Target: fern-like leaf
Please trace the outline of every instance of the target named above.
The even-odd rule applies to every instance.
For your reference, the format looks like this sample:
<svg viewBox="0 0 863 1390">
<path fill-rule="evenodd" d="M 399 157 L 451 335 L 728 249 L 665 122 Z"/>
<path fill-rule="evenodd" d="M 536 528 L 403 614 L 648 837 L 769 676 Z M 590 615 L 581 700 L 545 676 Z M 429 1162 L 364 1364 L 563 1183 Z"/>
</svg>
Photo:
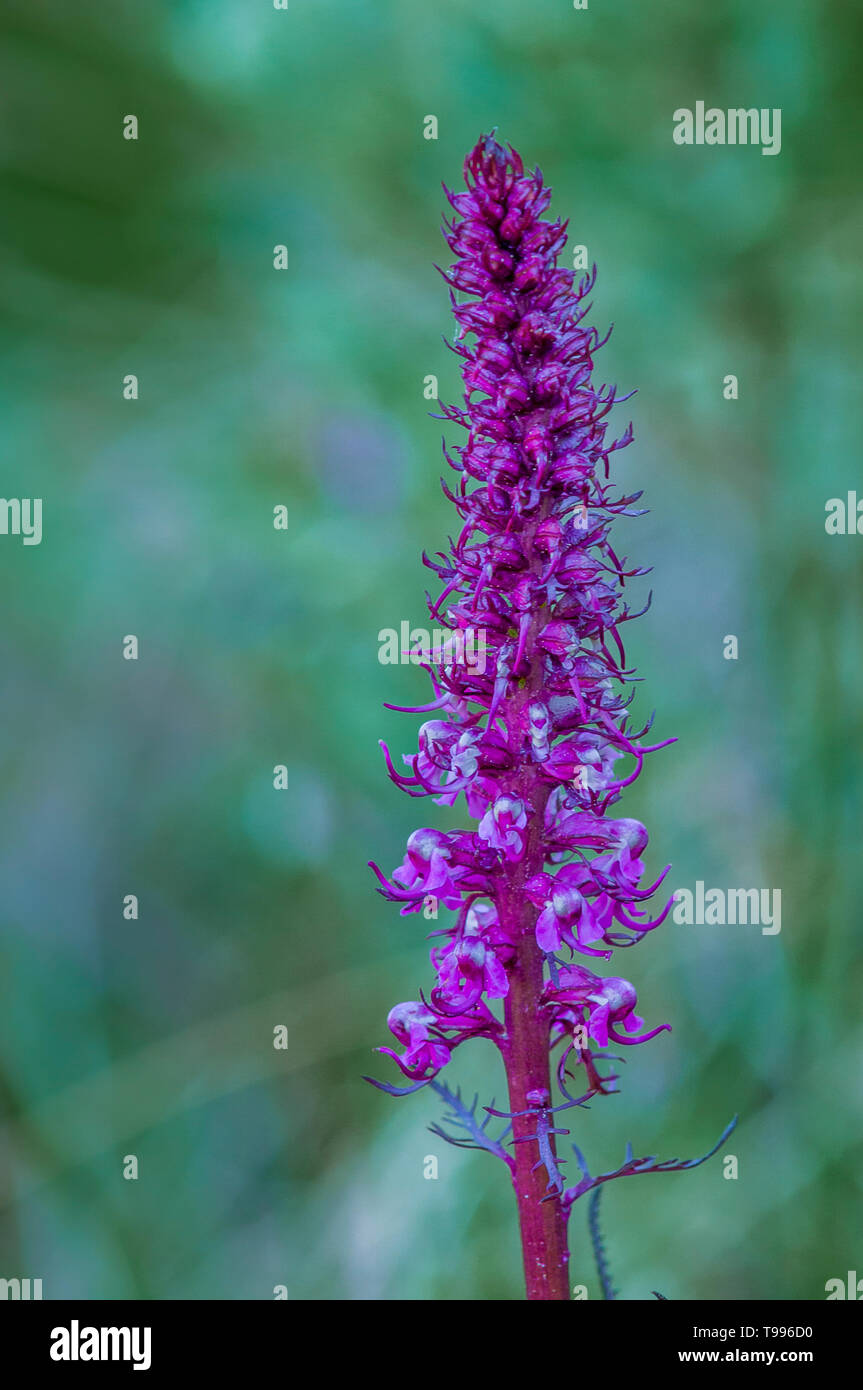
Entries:
<svg viewBox="0 0 863 1390">
<path fill-rule="evenodd" d="M 513 1172 L 515 1167 L 514 1160 L 502 1145 L 512 1129 L 509 1124 L 496 1139 L 486 1131 L 492 1114 L 488 1112 L 482 1120 L 477 1117 L 478 1095 L 474 1096 L 473 1101 L 469 1107 L 462 1098 L 460 1087 L 454 1092 L 441 1082 L 433 1080 L 428 1084 L 446 1102 L 450 1113 L 444 1117 L 445 1123 L 462 1131 L 464 1136 L 450 1134 L 439 1124 L 429 1125 L 430 1131 L 456 1147 L 471 1149 L 482 1149 L 503 1160 Z"/>
<path fill-rule="evenodd" d="M 596 1188 L 590 1200 L 588 1220 L 591 1241 L 599 1279 L 604 1299 L 613 1300 L 617 1297 L 611 1276 L 600 1224 L 600 1207 L 603 1190 L 601 1186 Z"/>
<path fill-rule="evenodd" d="M 601 1184 L 619 1178 L 645 1173 L 655 1173 L 685 1170 L 696 1167 L 705 1162 L 721 1148 L 736 1126 L 738 1117 L 736 1115 L 722 1133 L 719 1139 L 707 1153 L 695 1159 L 683 1160 L 675 1158 L 659 1162 L 655 1156 L 634 1157 L 631 1145 L 627 1144 L 624 1162 L 619 1168 L 596 1176 L 590 1175 L 584 1156 L 576 1145 L 572 1146 L 582 1173 L 580 1182 L 565 1192 L 562 1199 L 565 1211 L 569 1211 L 576 1200 Z"/>
</svg>

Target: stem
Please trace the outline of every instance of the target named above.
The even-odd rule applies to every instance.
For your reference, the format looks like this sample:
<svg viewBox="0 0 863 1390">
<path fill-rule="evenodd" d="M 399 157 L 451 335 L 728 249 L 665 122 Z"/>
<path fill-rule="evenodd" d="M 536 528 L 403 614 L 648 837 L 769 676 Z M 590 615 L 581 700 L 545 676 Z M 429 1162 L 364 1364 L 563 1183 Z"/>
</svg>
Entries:
<svg viewBox="0 0 863 1390">
<path fill-rule="evenodd" d="M 506 923 L 517 946 L 517 959 L 509 971 L 510 988 L 505 1000 L 506 1043 L 503 1050 L 509 1093 L 509 1109 L 515 1115 L 529 1108 L 528 1092 L 542 1091 L 551 1097 L 549 1050 L 549 1022 L 541 1007 L 543 984 L 543 956 L 535 937 L 537 910 L 524 891 L 524 884 L 544 867 L 544 818 L 549 789 L 541 783 L 535 764 L 523 763 L 517 781 L 517 792 L 533 810 L 528 826 L 524 857 L 520 862 L 508 865 L 497 901 L 501 921 Z M 569 1301 L 567 1222 L 558 1196 L 546 1200 L 548 1177 L 543 1164 L 533 1170 L 539 1156 L 537 1143 L 521 1142 L 513 1144 L 515 1161 L 514 1186 L 518 1208 L 527 1299 Z M 513 726 L 517 727 L 522 712 L 541 687 L 541 675 L 535 667 L 513 700 Z M 537 1116 L 528 1114 L 513 1119 L 513 1130 L 516 1140 L 536 1134 Z M 543 620 L 538 613 L 532 623 L 531 639 Z M 554 1136 L 549 1139 L 554 1151 Z"/>
<path fill-rule="evenodd" d="M 514 1187 L 517 1200 L 527 1296 L 528 1300 L 570 1300 L 566 1223 L 558 1197 L 545 1201 L 547 1176 L 543 1165 L 532 1171 L 538 1157 L 537 1144 L 524 1142 L 513 1145 L 515 1161 Z M 518 960 L 510 975 L 510 990 L 504 1006 L 508 1043 L 505 1059 L 511 1112 L 528 1110 L 527 1093 L 533 1090 L 545 1090 L 550 1096 L 549 1027 L 537 1009 L 543 982 L 543 960 L 531 928 L 521 939 Z M 530 1114 L 513 1119 L 514 1138 L 535 1134 L 536 1118 Z"/>
</svg>

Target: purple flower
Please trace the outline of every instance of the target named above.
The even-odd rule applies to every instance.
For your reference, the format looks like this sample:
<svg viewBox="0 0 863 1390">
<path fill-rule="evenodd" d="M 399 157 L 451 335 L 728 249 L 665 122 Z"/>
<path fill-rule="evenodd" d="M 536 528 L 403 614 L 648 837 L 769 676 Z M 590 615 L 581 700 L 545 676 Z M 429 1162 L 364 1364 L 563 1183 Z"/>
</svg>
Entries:
<svg viewBox="0 0 863 1390">
<path fill-rule="evenodd" d="M 527 824 L 527 813 L 524 803 L 519 799 L 505 794 L 496 798 L 486 811 L 480 822 L 478 830 L 479 837 L 494 849 L 500 850 L 506 860 L 517 861 L 523 857 L 525 840 L 523 832 Z"/>
<path fill-rule="evenodd" d="M 404 1073 L 412 1079 L 422 1079 L 430 1074 L 434 1075 L 451 1060 L 449 1048 L 443 1043 L 431 1039 L 430 1032 L 437 1022 L 436 1015 L 425 1005 L 415 1002 L 407 1002 L 394 1006 L 388 1017 L 388 1027 L 399 1042 L 405 1045 L 406 1051 L 399 1057 L 392 1049 L 381 1047 L 380 1051 L 394 1058 Z"/>
<path fill-rule="evenodd" d="M 488 903 L 478 903 L 468 909 L 461 928 L 446 947 L 431 951 L 431 958 L 438 974 L 438 985 L 432 996 L 434 1002 L 462 1011 L 475 1005 L 484 992 L 489 999 L 502 999 L 509 990 L 509 979 L 504 962 L 509 962 L 513 956 L 512 946 L 500 928 L 494 907 Z"/>
<path fill-rule="evenodd" d="M 526 886 L 527 895 L 542 908 L 535 923 L 536 942 L 544 953 L 558 952 L 563 945 L 586 954 L 611 956 L 611 951 L 591 950 L 591 944 L 603 940 L 611 922 L 614 907 L 605 895 L 599 894 L 592 904 L 585 895 L 594 885 L 590 872 L 583 864 L 565 865 L 554 877 L 544 874 L 535 876 Z"/>
<path fill-rule="evenodd" d="M 499 1023 L 484 1003 L 477 1003 L 467 1013 L 440 1009 L 425 1003 L 410 1001 L 394 1006 L 388 1017 L 388 1025 L 395 1038 L 407 1049 L 400 1055 L 388 1047 L 380 1047 L 379 1051 L 393 1058 L 403 1073 L 412 1080 L 429 1081 L 450 1061 L 451 1053 L 456 1047 L 469 1038 L 484 1036 L 495 1038 L 501 1032 Z"/>
<path fill-rule="evenodd" d="M 574 965 L 560 970 L 556 984 L 546 986 L 545 997 L 552 1006 L 573 1005 L 587 1013 L 587 1032 L 601 1048 L 607 1046 L 610 1037 L 619 1044 L 632 1045 L 646 1041 L 663 1031 L 669 1030 L 669 1025 L 664 1024 L 639 1037 L 624 1037 L 617 1030 L 618 1023 L 629 1034 L 643 1027 L 643 1020 L 634 1012 L 637 999 L 635 988 L 626 980 L 615 976 L 601 978 L 580 966 Z M 572 1018 L 571 1011 L 564 1009 L 563 1013 Z"/>
<path fill-rule="evenodd" d="M 451 868 L 452 849 L 448 835 L 428 828 L 415 831 L 409 838 L 404 862 L 393 872 L 392 878 L 408 890 L 408 894 L 415 902 L 429 895 L 440 898 L 446 907 L 458 907 L 461 903 L 461 895 L 453 875 L 459 872 Z"/>
<path fill-rule="evenodd" d="M 463 1113 L 473 1144 L 504 1155 L 513 1172 L 521 1223 L 529 1298 L 568 1298 L 565 1218 L 570 1203 L 545 1204 L 564 1190 L 554 1149 L 557 1129 L 550 1106 L 550 1049 L 569 1038 L 558 1073 L 565 1105 L 577 1105 L 565 1088 L 566 1066 L 584 1064 L 586 1095 L 608 1089 L 588 1048 L 574 1045 L 577 1028 L 586 1027 L 597 1044 L 644 1042 L 668 1025 L 641 1036 L 634 988 L 619 976 L 598 977 L 560 954 L 611 957 L 616 947 L 634 945 L 662 922 L 671 902 L 652 919 L 644 905 L 665 877 L 642 887 L 647 832 L 639 822 L 609 816 L 625 788 L 639 776 L 646 754 L 672 741 L 649 745 L 631 712 L 633 674 L 624 651 L 624 625 L 640 614 L 628 605 L 628 581 L 646 572 L 623 561 L 609 534 L 615 519 L 637 515 L 638 492 L 625 496 L 611 480 L 611 457 L 633 437 L 630 425 L 616 438 L 608 429 L 617 389 L 594 383 L 594 356 L 605 340 L 584 322 L 596 269 L 578 279 L 557 261 L 566 241 L 566 224 L 544 218 L 551 197 L 538 170 L 527 174 L 518 155 L 489 136 L 480 140 L 465 162 L 466 190 L 447 194 L 456 215 L 443 232 L 456 260 L 446 273 L 456 327 L 452 349 L 462 360 L 463 402 L 442 407 L 443 418 L 464 431 L 461 444 L 443 450 L 454 479 L 443 487 L 461 522 L 448 550 L 423 559 L 440 583 L 428 606 L 433 625 L 456 634 L 453 651 L 468 650 L 467 636 L 482 634 L 483 663 L 447 659 L 429 669 L 434 697 L 411 711 L 429 716 L 400 772 L 384 746 L 388 775 L 407 794 L 453 808 L 463 797 L 473 829 L 415 831 L 390 881 L 373 865 L 383 895 L 415 914 L 429 898 L 457 915 L 454 924 L 436 927 L 431 959 L 437 977 L 427 1002 L 399 1005 L 390 1016 L 390 1029 L 407 1050 L 395 1059 L 405 1074 L 446 1094 L 457 1115 L 459 1102 L 433 1079 L 462 1042 L 480 1036 L 498 1046 L 507 1075 L 514 1144 L 512 1159 Z"/>
</svg>

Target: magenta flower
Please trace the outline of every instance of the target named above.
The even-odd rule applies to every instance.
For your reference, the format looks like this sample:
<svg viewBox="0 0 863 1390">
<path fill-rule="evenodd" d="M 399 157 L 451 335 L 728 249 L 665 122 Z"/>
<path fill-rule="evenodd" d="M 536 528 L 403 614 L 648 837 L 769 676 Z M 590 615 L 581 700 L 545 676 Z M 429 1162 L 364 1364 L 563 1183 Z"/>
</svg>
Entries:
<svg viewBox="0 0 863 1390">
<path fill-rule="evenodd" d="M 598 977 L 579 965 L 574 965 L 560 970 L 556 983 L 548 983 L 544 991 L 547 1001 L 552 1007 L 552 1016 L 558 1015 L 566 1020 L 568 1028 L 574 1023 L 583 1023 L 589 1035 L 601 1047 L 608 1047 L 609 1035 L 615 1042 L 629 1045 L 645 1041 L 662 1031 L 669 1030 L 669 1025 L 663 1024 L 648 1033 L 636 1038 L 624 1036 L 616 1029 L 619 1024 L 628 1034 L 643 1028 L 643 1021 L 634 1011 L 637 1000 L 636 990 L 628 981 L 619 977 Z M 558 1005 L 576 1006 L 559 1010 Z"/>
<path fill-rule="evenodd" d="M 484 993 L 488 999 L 502 999 L 509 990 L 509 977 L 505 966 L 515 958 L 512 944 L 501 930 L 492 903 L 477 903 L 468 909 L 463 925 L 446 947 L 431 951 L 431 959 L 438 976 L 438 985 L 432 993 L 433 1001 L 461 1011 L 476 1004 Z"/>
<path fill-rule="evenodd" d="M 419 906 L 422 899 L 430 895 L 439 897 L 445 907 L 457 907 L 461 905 L 461 895 L 453 876 L 458 870 L 453 871 L 450 863 L 452 856 L 449 837 L 441 832 L 426 828 L 416 831 L 409 837 L 406 856 L 402 864 L 393 873 L 393 878 L 407 890 L 413 907 Z"/>
<path fill-rule="evenodd" d="M 490 137 L 482 138 L 465 162 L 466 191 L 448 195 L 456 215 L 444 232 L 456 261 L 447 274 L 456 329 L 452 350 L 463 360 L 464 404 L 443 407 L 443 418 L 466 431 L 462 444 L 444 453 L 456 479 L 443 489 L 462 520 L 448 551 L 424 560 L 441 584 L 428 609 L 434 624 L 459 638 L 431 673 L 433 699 L 408 711 L 430 715 L 400 773 L 384 747 L 388 775 L 407 793 L 453 807 L 462 798 L 474 828 L 446 832 L 423 827 L 410 835 L 405 858 L 389 879 L 373 864 L 382 894 L 408 913 L 453 911 L 454 921 L 435 928 L 431 962 L 436 978 L 427 1000 L 397 1005 L 388 1022 L 404 1053 L 384 1048 L 413 1084 L 405 1089 L 375 1082 L 396 1094 L 428 1084 L 444 1096 L 467 1139 L 437 1134 L 494 1152 L 511 1169 L 518 1207 L 529 1299 L 568 1299 L 566 1220 L 574 1200 L 590 1187 L 635 1168 L 564 1186 L 554 1115 L 612 1087 L 590 1045 L 643 1043 L 669 1026 L 644 1033 L 633 986 L 616 975 L 598 976 L 574 961 L 579 955 L 610 960 L 615 949 L 636 944 L 664 921 L 671 899 L 652 917 L 646 906 L 666 875 L 644 884 L 647 830 L 637 821 L 609 815 L 625 788 L 640 775 L 645 755 L 675 740 L 649 745 L 630 713 L 633 674 L 624 651 L 623 627 L 638 614 L 628 603 L 628 581 L 645 573 L 622 560 L 609 535 L 615 519 L 636 516 L 639 493 L 623 496 L 611 479 L 611 456 L 632 440 L 630 425 L 616 438 L 608 430 L 617 389 L 594 383 L 594 356 L 605 340 L 584 323 L 596 270 L 578 280 L 559 262 L 567 226 L 543 217 L 551 198 L 539 172 L 525 173 L 519 156 Z M 496 1140 L 437 1078 L 459 1045 L 478 1036 L 492 1042 L 502 1055 L 509 1093 L 510 1119 L 513 1153 Z M 550 1053 L 564 1047 L 555 1069 L 563 1103 L 552 1106 Z M 467 648 L 484 651 L 482 663 L 456 659 Z M 567 1087 L 581 1069 L 583 1095 L 574 1099 Z"/>
<path fill-rule="evenodd" d="M 478 835 L 484 842 L 493 848 L 501 851 L 505 859 L 516 863 L 524 855 L 526 839 L 527 813 L 525 805 L 519 798 L 505 795 L 496 798 L 483 815 L 478 828 Z"/>
<path fill-rule="evenodd" d="M 468 1013 L 462 1014 L 457 1009 L 444 1011 L 423 1003 L 412 1001 L 394 1006 L 388 1017 L 388 1026 L 395 1037 L 407 1049 L 400 1055 L 385 1046 L 378 1050 L 392 1057 L 405 1075 L 415 1081 L 429 1081 L 449 1062 L 452 1049 L 468 1038 L 483 1036 L 497 1038 L 501 1030 L 499 1023 L 484 1002 L 475 1002 Z"/>
<path fill-rule="evenodd" d="M 450 1059 L 449 1048 L 443 1043 L 432 1040 L 431 1033 L 437 1022 L 436 1015 L 425 1005 L 415 1002 L 398 1004 L 390 1012 L 388 1019 L 389 1029 L 406 1050 L 400 1057 L 389 1048 L 380 1048 L 381 1051 L 393 1057 L 406 1075 L 414 1079 L 437 1073 Z"/>
<path fill-rule="evenodd" d="M 593 880 L 587 866 L 576 863 L 563 866 L 555 876 L 538 874 L 525 885 L 525 892 L 541 909 L 536 921 L 535 936 L 540 949 L 547 954 L 559 951 L 564 944 L 573 951 L 610 958 L 612 952 L 593 949 L 591 943 L 604 940 L 613 915 L 613 905 L 606 895 L 600 893 L 592 904 L 582 892 L 593 887 Z"/>
</svg>

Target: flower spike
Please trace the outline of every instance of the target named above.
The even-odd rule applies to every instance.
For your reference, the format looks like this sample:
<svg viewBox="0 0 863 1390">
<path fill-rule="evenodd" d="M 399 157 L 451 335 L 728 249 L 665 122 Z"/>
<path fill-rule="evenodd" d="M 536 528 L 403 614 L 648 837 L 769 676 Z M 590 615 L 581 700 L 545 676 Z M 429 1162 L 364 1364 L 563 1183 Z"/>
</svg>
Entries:
<svg viewBox="0 0 863 1390">
<path fill-rule="evenodd" d="M 375 1083 L 395 1095 L 430 1086 L 448 1105 L 447 1128 L 432 1127 L 439 1138 L 496 1153 L 510 1168 L 518 1207 L 528 1298 L 569 1299 L 566 1217 L 579 1195 L 614 1177 L 695 1165 L 627 1159 L 621 1169 L 592 1179 L 582 1161 L 582 1181 L 566 1189 L 556 1146 L 563 1133 L 554 1116 L 615 1092 L 617 1077 L 599 1071 L 609 1045 L 642 1046 L 670 1028 L 666 1022 L 645 1030 L 634 987 L 604 964 L 658 930 L 672 905 L 647 906 L 665 879 L 646 874 L 647 831 L 639 821 L 617 814 L 618 803 L 654 754 L 675 739 L 647 742 L 653 715 L 639 732 L 630 712 L 637 677 L 627 658 L 620 630 L 651 604 L 629 603 L 629 581 L 647 573 L 612 545 L 611 529 L 641 514 L 641 489 L 626 494 L 611 479 L 611 458 L 633 440 L 631 422 L 612 433 L 611 411 L 631 396 L 595 379 L 595 358 L 609 337 L 587 323 L 597 267 L 577 277 L 560 262 L 568 224 L 545 217 L 552 196 L 539 170 L 526 171 L 520 155 L 491 134 L 483 135 L 464 161 L 464 188 L 444 191 L 454 213 L 442 225 L 454 261 L 440 272 L 448 286 L 456 328 L 449 346 L 461 360 L 462 402 L 441 405 L 437 417 L 465 432 L 459 446 L 442 445 L 449 481 L 441 485 L 459 520 L 447 550 L 422 556 L 439 589 L 426 600 L 435 631 L 446 634 L 420 663 L 431 677 L 432 698 L 403 708 L 426 717 L 414 751 L 399 763 L 381 743 L 388 778 L 407 795 L 466 812 L 467 829 L 417 828 L 409 838 L 403 860 L 388 877 L 372 863 L 381 896 L 400 905 L 402 915 L 436 919 L 430 958 L 435 984 L 416 1000 L 396 1005 L 387 1022 L 401 1050 L 383 1048 L 410 1084 Z M 479 1038 L 497 1048 L 506 1072 L 510 1107 L 483 1119 L 438 1078 L 459 1046 Z M 485 1130 L 490 1116 L 506 1118 L 512 1127 L 495 1141 Z M 553 1065 L 563 1103 L 553 1104 L 551 1056 L 561 1046 Z"/>
</svg>

